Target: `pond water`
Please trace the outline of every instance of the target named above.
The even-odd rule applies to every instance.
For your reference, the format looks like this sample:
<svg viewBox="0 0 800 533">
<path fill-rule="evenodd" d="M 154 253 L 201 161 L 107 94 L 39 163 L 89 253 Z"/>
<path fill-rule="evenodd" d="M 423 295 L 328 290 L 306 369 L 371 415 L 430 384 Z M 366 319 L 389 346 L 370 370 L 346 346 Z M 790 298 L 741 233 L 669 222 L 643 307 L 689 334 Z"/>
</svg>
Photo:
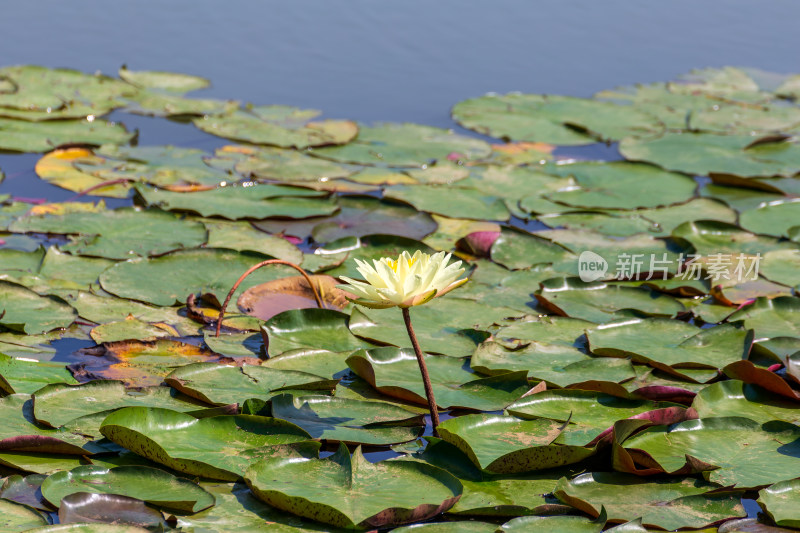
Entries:
<svg viewBox="0 0 800 533">
<path fill-rule="evenodd" d="M 40 0 L 36 2 L 6 2 L 0 22 L 0 65 L 35 64 L 114 74 L 119 67 L 185 72 L 208 77 L 214 85 L 202 96 L 321 109 L 327 117 L 346 118 L 367 122 L 382 121 L 415 122 L 461 130 L 449 117 L 450 106 L 461 100 L 491 92 L 515 91 L 583 96 L 614 86 L 671 79 L 694 68 L 730 65 L 745 66 L 783 73 L 798 72 L 796 20 L 800 20 L 800 3 L 790 0 L 774 0 L 767 4 L 750 0 L 675 0 L 668 2 L 562 0 L 473 2 L 460 0 L 381 2 L 365 0 L 245 1 L 183 0 L 110 3 L 99 0 Z M 228 142 L 185 124 L 118 113 L 111 116 L 140 131 L 139 144 L 174 144 L 211 150 Z M 62 202 L 76 195 L 36 179 L 33 168 L 39 154 L 0 155 L 0 166 L 6 174 L 0 193 Z M 570 148 L 569 154 L 617 158 L 615 147 Z M 57 346 L 60 360 L 78 346 Z M 745 500 L 751 517 L 758 511 L 751 500 Z M 377 460 L 393 454 L 383 451 L 369 458 Z M 105 200 L 111 208 L 127 201 Z"/>
</svg>

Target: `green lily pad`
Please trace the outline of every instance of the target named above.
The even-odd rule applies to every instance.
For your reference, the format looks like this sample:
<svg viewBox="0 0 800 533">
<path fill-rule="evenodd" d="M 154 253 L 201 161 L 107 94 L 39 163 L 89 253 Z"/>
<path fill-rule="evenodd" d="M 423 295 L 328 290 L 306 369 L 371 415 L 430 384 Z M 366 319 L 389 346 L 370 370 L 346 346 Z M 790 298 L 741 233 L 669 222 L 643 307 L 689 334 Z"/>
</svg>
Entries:
<svg viewBox="0 0 800 533">
<path fill-rule="evenodd" d="M 272 357 L 262 362 L 262 367 L 275 368 L 285 370 L 310 371 L 317 375 L 334 379 L 349 371 L 346 360 L 352 352 L 351 350 L 336 352 L 319 349 L 299 349 L 286 351 L 278 356 Z"/>
<path fill-rule="evenodd" d="M 98 119 L 86 120 L 72 120 L 37 122 L 0 118 L 0 149 L 4 150 L 22 152 L 45 152 L 66 144 L 77 144 L 100 145 L 108 143 L 119 144 L 125 144 L 132 140 L 136 134 L 128 132 L 123 125 Z"/>
<path fill-rule="evenodd" d="M 271 257 L 247 252 L 237 252 L 230 250 L 206 248 L 202 249 L 182 250 L 154 258 L 138 258 L 115 264 L 100 275 L 100 283 L 104 290 L 117 296 L 163 306 L 168 306 L 185 301 L 188 295 L 194 293 L 212 293 L 222 302 L 239 276 L 252 266 Z M 234 297 L 252 286 L 295 274 L 295 270 L 279 265 L 260 269 L 244 281 Z"/>
<path fill-rule="evenodd" d="M 510 269 L 525 269 L 535 265 L 544 264 L 558 263 L 576 259 L 569 251 L 558 245 L 535 235 L 516 230 L 503 229 L 492 245 L 490 251 L 492 260 Z"/>
<path fill-rule="evenodd" d="M 59 507 L 63 498 L 71 494 L 85 492 L 99 494 L 115 494 L 140 499 L 158 507 L 179 511 L 195 513 L 214 505 L 215 499 L 212 495 L 191 481 L 174 476 L 160 469 L 140 466 L 122 466 L 110 469 L 88 465 L 70 470 L 59 472 L 48 477 L 42 485 L 42 495 L 55 506 Z"/>
<path fill-rule="evenodd" d="M 789 480 L 776 483 L 759 491 L 759 497 L 758 502 L 768 515 L 778 526 L 792 528 L 800 527 L 800 515 L 797 510 L 797 503 L 800 496 L 800 481 L 796 480 Z"/>
<path fill-rule="evenodd" d="M 769 136 L 759 139 L 749 135 L 720 135 L 712 133 L 669 132 L 657 137 L 638 138 L 630 137 L 622 140 L 619 147 L 620 151 L 625 158 L 634 161 L 644 161 L 661 166 L 666 169 L 696 175 L 722 174 L 744 177 L 762 177 L 783 176 L 790 177 L 795 174 L 800 158 L 800 146 L 780 136 Z"/>
<path fill-rule="evenodd" d="M 708 480 L 727 486 L 735 485 L 740 488 L 752 488 L 771 484 L 781 480 L 800 476 L 800 428 L 785 422 L 773 421 L 762 424 L 743 417 L 717 417 L 683 422 L 670 426 L 654 426 L 624 441 L 621 446 L 648 454 L 656 471 L 672 473 L 692 473 L 700 470 Z"/>
<path fill-rule="evenodd" d="M 102 434 L 111 441 L 153 461 L 183 473 L 234 482 L 242 475 L 249 465 L 263 458 L 273 456 L 287 458 L 315 452 L 319 445 L 315 443 L 305 443 L 293 447 L 288 445 L 304 441 L 310 438 L 305 431 L 291 423 L 277 419 L 251 415 L 221 416 L 197 419 L 190 415 L 166 409 L 141 407 L 127 407 L 114 412 L 106 418 L 101 428 Z"/>
<path fill-rule="evenodd" d="M 201 77 L 187 74 L 161 71 L 133 70 L 129 70 L 125 65 L 119 69 L 118 74 L 121 79 L 135 86 L 142 88 L 163 90 L 168 92 L 183 93 L 206 88 L 210 85 L 210 81 Z"/>
<path fill-rule="evenodd" d="M 605 513 L 601 513 L 603 514 L 595 520 L 580 516 L 525 516 L 516 518 L 509 521 L 500 526 L 497 531 L 504 533 L 513 533 L 531 531 L 539 529 L 569 533 L 601 533 L 606 522 Z"/>
<path fill-rule="evenodd" d="M 774 299 L 758 298 L 751 305 L 747 305 L 730 316 L 728 321 L 744 320 L 745 327 L 755 330 L 755 338 L 760 341 L 767 338 L 778 337 L 800 337 L 800 328 L 798 320 L 800 313 L 800 299 L 788 296 L 783 296 Z"/>
<path fill-rule="evenodd" d="M 482 220 L 505 221 L 509 219 L 510 214 L 504 202 L 500 197 L 488 195 L 480 189 L 457 185 L 399 185 L 387 187 L 384 194 L 386 198 L 397 200 L 410 204 L 418 210 L 454 218 L 464 218 Z"/>
<path fill-rule="evenodd" d="M 380 228 L 381 234 L 388 235 L 396 235 L 412 239 L 421 239 L 435 230 L 437 226 L 430 215 L 405 206 L 367 197 L 342 197 L 337 200 L 341 210 L 336 215 L 315 225 L 310 233 L 316 242 L 324 243 L 331 242 L 344 237 L 363 237 L 370 234 L 376 226 Z"/>
<path fill-rule="evenodd" d="M 558 440 L 559 443 L 582 446 L 590 443 L 606 430 L 611 428 L 616 421 L 672 405 L 645 400 L 625 399 L 594 391 L 572 390 L 547 390 L 522 398 L 506 408 L 507 412 L 516 417 L 528 420 L 548 419 L 567 423 Z"/>
<path fill-rule="evenodd" d="M 57 294 L 78 311 L 79 316 L 94 323 L 103 324 L 123 320 L 130 316 L 144 322 L 166 324 L 176 329 L 180 335 L 188 336 L 197 334 L 200 324 L 180 314 L 178 307 L 158 307 L 130 300 L 107 296 L 100 296 L 87 291 L 56 291 Z"/>
<path fill-rule="evenodd" d="M 0 498 L 27 505 L 35 509 L 46 511 L 50 511 L 53 507 L 44 500 L 39 489 L 46 476 L 38 474 L 25 475 L 27 476 L 15 475 L 11 475 L 6 477 L 0 489 Z"/>
<path fill-rule="evenodd" d="M 491 152 L 490 146 L 484 141 L 470 137 L 459 135 L 447 130 L 421 125 L 405 123 L 401 124 L 384 123 L 373 126 L 359 125 L 358 135 L 356 139 L 343 146 L 321 148 L 313 150 L 312 154 L 323 158 L 341 162 L 360 164 L 399 167 L 422 167 L 438 160 L 445 160 L 452 154 L 457 154 L 460 160 L 478 159 L 488 156 Z"/>
<path fill-rule="evenodd" d="M 790 250 L 773 250 L 763 255 L 760 267 L 760 273 L 765 277 L 774 282 L 797 288 L 800 284 L 800 250 Z"/>
<path fill-rule="evenodd" d="M 424 253 L 432 254 L 437 251 L 417 240 L 393 235 L 372 234 L 359 238 L 344 238 L 335 242 L 327 243 L 325 247 L 318 248 L 313 255 L 320 255 L 324 265 L 326 257 L 330 257 L 333 266 L 327 265 L 324 269 L 326 274 L 337 277 L 342 275 L 357 279 L 363 279 L 357 269 L 357 265 L 353 259 L 357 259 L 369 262 L 386 257 L 396 257 L 406 250 L 411 254 L 418 250 Z M 304 261 L 313 256 L 306 255 Z"/>
<path fill-rule="evenodd" d="M 34 395 L 34 415 L 37 421 L 55 428 L 66 427 L 70 430 L 87 435 L 100 436 L 99 427 L 106 415 L 120 408 L 136 406 L 165 408 L 180 412 L 195 412 L 208 408 L 206 404 L 181 395 L 173 389 L 166 387 L 149 387 L 138 390 L 126 388 L 122 382 L 111 380 L 96 380 L 79 385 L 61 384 L 51 384 L 37 390 Z"/>
<path fill-rule="evenodd" d="M 63 364 L 46 362 L 17 357 L 11 357 L 0 353 L 0 392 L 7 394 L 23 393 L 30 394 L 46 385 L 54 383 L 61 383 L 76 384 L 77 382 Z"/>
<path fill-rule="evenodd" d="M 256 229 L 248 222 L 240 221 L 230 221 L 207 219 L 202 222 L 208 231 L 208 246 L 212 248 L 223 248 L 241 251 L 252 251 L 297 264 L 301 263 L 303 259 L 303 254 L 297 247 L 282 237 L 271 235 Z"/>
<path fill-rule="evenodd" d="M 364 458 L 359 446 L 351 457 L 343 443 L 335 454 L 325 459 L 310 459 L 291 461 L 268 459 L 254 464 L 245 475 L 245 481 L 257 497 L 273 506 L 297 515 L 340 527 L 361 529 L 396 525 L 430 518 L 450 508 L 460 497 L 462 490 L 460 482 L 446 471 L 420 462 L 402 461 L 385 461 L 372 464 Z"/>
<path fill-rule="evenodd" d="M 171 332 L 166 328 L 151 324 L 132 317 L 127 317 L 124 320 L 106 323 L 93 328 L 90 334 L 93 340 L 99 344 L 129 340 L 151 341 L 160 338 L 175 336 L 175 332 Z"/>
<path fill-rule="evenodd" d="M 585 211 L 548 215 L 538 217 L 539 221 L 553 228 L 562 227 L 575 230 L 588 229 L 605 235 L 626 237 L 639 233 L 646 233 L 657 236 L 668 236 L 679 225 L 687 221 L 703 219 L 713 219 L 731 223 L 736 221 L 737 213 L 716 200 L 700 198 L 693 199 L 686 203 L 672 206 L 650 209 L 641 209 L 630 211 Z"/>
<path fill-rule="evenodd" d="M 4 499 L 0 499 L 0 528 L 9 531 L 27 531 L 37 527 L 47 525 L 48 521 L 45 516 L 29 506 L 19 503 Z"/>
<path fill-rule="evenodd" d="M 11 231 L 20 232 L 55 233 L 77 235 L 69 244 L 62 246 L 62 251 L 118 259 L 126 259 L 138 256 L 159 255 L 178 249 L 196 247 L 206 242 L 206 231 L 204 226 L 197 222 L 180 219 L 174 215 L 157 210 L 138 210 L 134 208 L 123 208 L 93 213 L 71 213 L 63 215 L 26 216 L 15 221 L 10 227 Z"/>
<path fill-rule="evenodd" d="M 109 524 L 105 523 L 82 523 L 70 523 L 40 527 L 38 528 L 27 530 L 26 533 L 148 533 L 148 529 L 134 525 Z"/>
<path fill-rule="evenodd" d="M 552 165 L 545 167 L 547 171 L 562 177 L 572 177 L 578 182 L 578 187 L 572 187 L 568 190 L 547 193 L 546 198 L 556 202 L 583 208 L 628 209 L 651 208 L 684 202 L 694 195 L 696 184 L 692 178 L 683 174 L 665 171 L 651 165 L 626 162 L 580 162 L 567 165 Z"/>
<path fill-rule="evenodd" d="M 495 474 L 482 470 L 474 464 L 468 455 L 449 442 L 433 437 L 426 437 L 428 443 L 424 449 L 409 458 L 413 460 L 420 460 L 446 470 L 458 478 L 464 488 L 462 496 L 453 508 L 448 511 L 449 515 L 467 516 L 510 517 L 529 514 L 557 512 L 567 510 L 550 494 L 561 476 L 566 474 L 563 469 L 557 469 L 520 475 Z M 455 522 L 462 525 L 466 522 Z"/>
<path fill-rule="evenodd" d="M 4 422 L 0 430 L 0 450 L 7 451 L 52 453 L 70 455 L 90 455 L 100 449 L 94 445 L 87 438 L 74 433 L 48 428 L 36 422 L 33 413 L 33 403 L 29 395 L 21 394 L 13 394 L 0 399 L 0 413 Z"/>
<path fill-rule="evenodd" d="M 489 95 L 460 102 L 453 107 L 452 116 L 460 125 L 478 132 L 507 140 L 543 142 L 561 145 L 581 145 L 604 141 L 618 140 L 631 134 L 639 134 L 661 129 L 659 122 L 652 116 L 629 106 L 622 106 L 606 102 L 564 96 L 529 94 L 509 94 L 505 95 Z"/>
<path fill-rule="evenodd" d="M 591 352 L 597 355 L 612 357 L 629 357 L 638 363 L 645 363 L 667 372 L 676 372 L 672 367 L 721 368 L 730 363 L 746 358 L 752 343 L 752 335 L 742 328 L 729 324 L 720 325 L 710 329 L 701 329 L 685 322 L 663 318 L 649 318 L 620 321 L 601 325 L 586 331 Z"/>
<path fill-rule="evenodd" d="M 606 510 L 609 520 L 619 521 L 630 520 L 641 517 L 644 524 L 669 530 L 686 527 L 701 528 L 732 518 L 745 516 L 745 510 L 740 502 L 741 492 L 726 491 L 714 493 L 721 486 L 691 478 L 649 480 L 645 478 L 612 472 L 595 472 L 583 474 L 571 480 L 563 479 L 559 481 L 554 493 L 560 500 L 593 516 L 598 516 L 602 507 Z"/>
<path fill-rule="evenodd" d="M 786 400 L 756 385 L 744 383 L 738 380 L 729 380 L 712 384 L 699 391 L 693 400 L 692 407 L 700 418 L 745 416 L 750 419 L 763 424 L 773 420 L 785 421 L 796 425 L 800 424 L 800 411 L 796 402 Z"/>
<path fill-rule="evenodd" d="M 415 333 L 423 351 L 443 354 L 455 357 L 463 357 L 471 354 L 475 348 L 487 335 L 482 331 L 489 325 L 506 317 L 519 314 L 513 310 L 501 307 L 490 308 L 480 302 L 453 297 L 435 299 L 423 306 L 416 306 L 410 313 Z M 396 346 L 409 346 L 410 342 L 399 309 L 393 308 L 379 310 L 358 308 L 353 311 L 349 324 L 350 331 L 357 336 L 382 344 L 390 344 Z"/>
<path fill-rule="evenodd" d="M 0 307 L 0 324 L 10 329 L 28 334 L 39 334 L 58 328 L 67 328 L 77 317 L 76 311 L 60 299 L 52 297 L 41 296 L 22 286 L 4 281 L 0 281 Z"/>
<path fill-rule="evenodd" d="M 219 168 L 229 168 L 246 177 L 250 177 L 262 180 L 271 180 L 288 183 L 311 182 L 323 182 L 329 180 L 349 177 L 353 174 L 354 169 L 307 155 L 306 153 L 295 150 L 261 146 L 249 146 L 231 145 L 217 149 L 214 158 L 205 160 L 209 165 Z"/>
<path fill-rule="evenodd" d="M 174 192 L 137 184 L 136 189 L 147 205 L 156 206 L 173 211 L 187 211 L 197 213 L 203 216 L 219 216 L 232 220 L 248 218 L 262 219 L 272 217 L 285 217 L 299 219 L 316 216 L 330 215 L 339 209 L 332 199 L 320 198 L 320 194 L 309 189 L 293 188 L 266 184 L 260 185 L 222 187 L 206 191 L 192 192 Z"/>
<path fill-rule="evenodd" d="M 245 364 L 241 367 L 211 363 L 193 363 L 175 369 L 164 379 L 170 386 L 191 397 L 213 405 L 242 404 L 246 399 L 255 398 L 267 400 L 274 396 L 280 395 L 283 391 L 332 391 L 338 380 L 331 380 L 305 372 L 278 369 Z"/>
<path fill-rule="evenodd" d="M 529 389 L 524 372 L 513 372 L 487 378 L 480 378 L 471 372 L 465 362 L 456 358 L 428 355 L 426 360 L 436 402 L 442 408 L 451 408 L 460 407 L 479 410 L 490 411 L 502 409 L 524 394 Z M 391 347 L 355 351 L 347 360 L 347 364 L 357 375 L 365 380 L 375 389 L 383 394 L 419 405 L 428 405 L 416 357 L 412 351 Z"/>
<path fill-rule="evenodd" d="M 315 309 L 311 308 L 285 311 L 270 318 L 262 328 L 270 342 L 267 350 L 271 358 L 292 350 L 303 349 L 323 349 L 333 351 L 350 351 L 374 346 L 375 345 L 357 337 L 347 329 L 352 319 L 344 313 L 329 309 Z"/>
<path fill-rule="evenodd" d="M 234 484 L 212 483 L 205 482 L 200 485 L 216 498 L 216 506 L 199 513 L 185 516 L 176 516 L 178 528 L 187 531 L 222 531 L 234 533 L 276 532 L 287 533 L 323 532 L 330 529 L 321 525 L 278 510 L 256 498 L 242 481 Z"/>
<path fill-rule="evenodd" d="M 745 229 L 760 234 L 770 235 L 778 237 L 789 237 L 788 233 L 791 227 L 797 225 L 795 221 L 800 220 L 800 199 L 795 198 L 782 201 L 775 201 L 751 210 L 745 211 L 740 214 L 740 225 Z"/>
<path fill-rule="evenodd" d="M 541 288 L 536 294 L 537 298 L 548 308 L 560 315 L 594 322 L 603 323 L 619 319 L 641 316 L 672 316 L 683 311 L 684 307 L 679 301 L 668 295 L 645 288 L 621 284 L 610 284 L 602 282 L 583 282 L 575 278 L 555 278 L 541 283 Z"/>
<path fill-rule="evenodd" d="M 545 419 L 524 420 L 513 416 L 485 414 L 471 414 L 444 421 L 438 428 L 441 438 L 457 447 L 468 456 L 476 466 L 489 472 L 509 474 L 541 470 L 576 463 L 594 454 L 594 449 L 555 443 L 566 423 Z"/>
<path fill-rule="evenodd" d="M 239 106 L 239 102 L 230 100 L 204 99 L 190 98 L 177 94 L 153 90 L 141 90 L 137 95 L 129 100 L 125 110 L 130 113 L 148 116 L 163 117 L 176 117 L 180 119 L 194 117 L 217 116 L 234 112 Z"/>
<path fill-rule="evenodd" d="M 294 396 L 285 394 L 271 398 L 271 408 L 272 416 L 291 422 L 304 429 L 314 438 L 327 441 L 364 444 L 369 445 L 388 445 L 411 441 L 417 438 L 422 432 L 422 416 L 392 404 L 381 402 L 364 401 L 326 396 Z"/>
<path fill-rule="evenodd" d="M 195 120 L 193 124 L 203 131 L 222 137 L 239 141 L 289 148 L 304 149 L 304 148 L 349 143 L 359 132 L 359 128 L 351 121 L 328 120 L 316 122 L 308 122 L 319 115 L 319 110 L 303 110 L 287 106 L 272 105 L 270 106 L 251 106 L 226 115 L 208 116 Z"/>
<path fill-rule="evenodd" d="M 738 254 L 763 254 L 769 251 L 793 248 L 790 243 L 783 242 L 774 237 L 756 235 L 746 231 L 735 225 L 716 221 L 700 220 L 681 224 L 674 229 L 672 233 L 673 239 L 689 243 L 696 253 L 707 256 L 713 254 L 735 254 L 734 260 L 738 258 Z"/>
<path fill-rule="evenodd" d="M 89 74 L 69 69 L 51 69 L 46 67 L 31 65 L 3 67 L 0 71 L 0 78 L 9 84 L 8 90 L 0 90 L 0 115 L 34 121 L 73 118 L 82 118 L 90 115 L 97 116 L 105 114 L 113 109 L 122 105 L 120 98 L 135 93 L 135 88 L 125 83 L 101 74 Z"/>
</svg>

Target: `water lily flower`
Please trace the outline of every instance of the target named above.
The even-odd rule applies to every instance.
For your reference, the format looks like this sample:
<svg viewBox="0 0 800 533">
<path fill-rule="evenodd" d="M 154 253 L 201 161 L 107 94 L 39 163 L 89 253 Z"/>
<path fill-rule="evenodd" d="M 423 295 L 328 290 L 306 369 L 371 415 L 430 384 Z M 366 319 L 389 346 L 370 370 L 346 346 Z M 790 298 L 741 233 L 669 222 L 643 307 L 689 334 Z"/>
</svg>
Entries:
<svg viewBox="0 0 800 533">
<path fill-rule="evenodd" d="M 361 282 L 344 276 L 340 278 L 348 283 L 337 287 L 358 296 L 354 303 L 372 308 L 384 308 L 395 307 L 406 308 L 426 303 L 435 297 L 441 296 L 465 283 L 467 279 L 458 279 L 464 271 L 459 260 L 449 264 L 451 254 L 441 252 L 431 255 L 417 250 L 412 257 L 406 250 L 396 259 L 385 257 L 379 260 L 374 260 L 373 265 L 355 258 L 357 269 L 367 282 Z"/>
<path fill-rule="evenodd" d="M 417 250 L 412 257 L 406 250 L 396 259 L 385 257 L 379 260 L 374 260 L 372 265 L 356 258 L 358 272 L 363 276 L 366 282 L 357 281 L 347 277 L 340 276 L 348 284 L 337 287 L 358 296 L 353 303 L 372 308 L 382 308 L 399 307 L 413 348 L 419 365 L 431 417 L 431 422 L 434 436 L 438 436 L 437 428 L 439 424 L 438 407 L 435 400 L 433 389 L 425 361 L 425 357 L 412 327 L 409 308 L 426 303 L 435 297 L 443 295 L 466 282 L 466 278 L 458 279 L 464 271 L 459 260 L 449 265 L 451 255 L 443 252 L 430 255 Z"/>
</svg>

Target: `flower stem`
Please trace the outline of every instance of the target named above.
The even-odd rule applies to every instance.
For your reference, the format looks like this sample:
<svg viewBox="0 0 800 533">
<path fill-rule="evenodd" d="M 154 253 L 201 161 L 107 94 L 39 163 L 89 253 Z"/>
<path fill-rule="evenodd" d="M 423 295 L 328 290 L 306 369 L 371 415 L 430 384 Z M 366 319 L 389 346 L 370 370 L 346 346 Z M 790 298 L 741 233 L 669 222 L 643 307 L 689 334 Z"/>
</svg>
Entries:
<svg viewBox="0 0 800 533">
<path fill-rule="evenodd" d="M 431 417 L 431 421 L 433 430 L 433 435 L 438 437 L 438 430 L 439 420 L 438 411 L 430 379 L 425 361 L 411 323 L 409 308 L 402 308 L 402 314 L 411 343 L 416 355 L 423 381 Z"/>
</svg>

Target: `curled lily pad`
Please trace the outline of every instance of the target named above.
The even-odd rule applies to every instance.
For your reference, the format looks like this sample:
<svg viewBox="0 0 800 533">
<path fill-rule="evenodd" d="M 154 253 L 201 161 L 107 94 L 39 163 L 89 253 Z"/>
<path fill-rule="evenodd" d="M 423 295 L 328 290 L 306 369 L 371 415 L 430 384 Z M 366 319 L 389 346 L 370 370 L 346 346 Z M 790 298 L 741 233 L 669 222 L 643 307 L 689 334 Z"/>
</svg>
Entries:
<svg viewBox="0 0 800 533">
<path fill-rule="evenodd" d="M 165 509 L 194 513 L 214 505 L 215 501 L 213 496 L 194 483 L 156 468 L 137 466 L 122 466 L 111 469 L 88 465 L 70 470 L 59 472 L 48 477 L 42 485 L 42 493 L 49 502 L 58 507 L 66 496 L 77 493 L 115 494 L 135 498 Z"/>
<path fill-rule="evenodd" d="M 525 420 L 506 415 L 472 414 L 446 420 L 438 429 L 442 439 L 454 445 L 470 457 L 475 465 L 490 472 L 499 473 L 518 473 L 546 469 L 578 462 L 594 454 L 594 449 L 578 446 L 562 445 L 555 443 L 565 426 L 565 423 L 546 419 Z"/>
<path fill-rule="evenodd" d="M 448 159 L 453 153 L 459 159 L 477 159 L 488 156 L 491 150 L 488 144 L 484 141 L 456 134 L 451 131 L 417 124 L 399 124 L 385 123 L 370 127 L 360 124 L 357 138 L 343 146 L 315 149 L 312 154 L 323 158 L 341 162 L 361 164 L 400 167 L 421 167 L 435 161 Z"/>
<path fill-rule="evenodd" d="M 459 407 L 489 411 L 501 409 L 523 395 L 529 389 L 524 372 L 513 372 L 487 378 L 480 378 L 465 368 L 465 363 L 457 358 L 428 355 L 426 360 L 436 400 L 441 408 L 450 408 Z M 420 405 L 427 405 L 427 402 L 415 355 L 412 351 L 391 347 L 361 350 L 355 352 L 347 359 L 347 363 L 353 371 L 378 391 L 389 396 Z"/>
<path fill-rule="evenodd" d="M 452 507 L 461 495 L 462 487 L 458 480 L 446 471 L 420 462 L 402 461 L 385 461 L 372 464 L 364 458 L 359 446 L 351 457 L 345 446 L 341 445 L 336 453 L 325 459 L 309 459 L 294 461 L 270 459 L 253 464 L 245 476 L 245 480 L 256 496 L 273 506 L 297 515 L 340 527 L 361 529 L 389 526 L 428 519 Z"/>
<path fill-rule="evenodd" d="M 310 438 L 306 432 L 293 424 L 282 420 L 252 415 L 221 416 L 197 419 L 189 415 L 166 409 L 139 407 L 129 407 L 114 412 L 105 419 L 100 431 L 106 438 L 144 457 L 180 472 L 216 479 L 234 481 L 240 477 L 251 463 L 263 458 L 273 456 L 288 458 L 315 452 L 319 446 L 316 442 L 296 447 L 286 446 L 295 443 L 300 443 Z M 231 440 L 233 433 L 238 438 Z"/>
<path fill-rule="evenodd" d="M 273 106 L 252 106 L 229 114 L 203 117 L 194 121 L 195 126 L 207 133 L 239 141 L 290 148 L 302 149 L 311 147 L 349 143 L 360 131 L 354 122 L 348 121 L 327 120 L 315 122 L 308 122 L 319 115 L 319 110 L 302 110 L 286 106 L 271 105 Z"/>
<path fill-rule="evenodd" d="M 161 512 L 148 506 L 141 500 L 121 495 L 84 492 L 76 492 L 63 498 L 59 511 L 59 520 L 61 524 L 72 524 L 81 525 L 92 522 L 92 531 L 107 531 L 101 527 L 95 530 L 94 523 L 102 523 L 115 522 L 125 524 L 129 527 L 136 527 L 135 531 L 166 527 L 166 523 Z M 123 531 L 130 531 L 126 527 Z"/>
</svg>

